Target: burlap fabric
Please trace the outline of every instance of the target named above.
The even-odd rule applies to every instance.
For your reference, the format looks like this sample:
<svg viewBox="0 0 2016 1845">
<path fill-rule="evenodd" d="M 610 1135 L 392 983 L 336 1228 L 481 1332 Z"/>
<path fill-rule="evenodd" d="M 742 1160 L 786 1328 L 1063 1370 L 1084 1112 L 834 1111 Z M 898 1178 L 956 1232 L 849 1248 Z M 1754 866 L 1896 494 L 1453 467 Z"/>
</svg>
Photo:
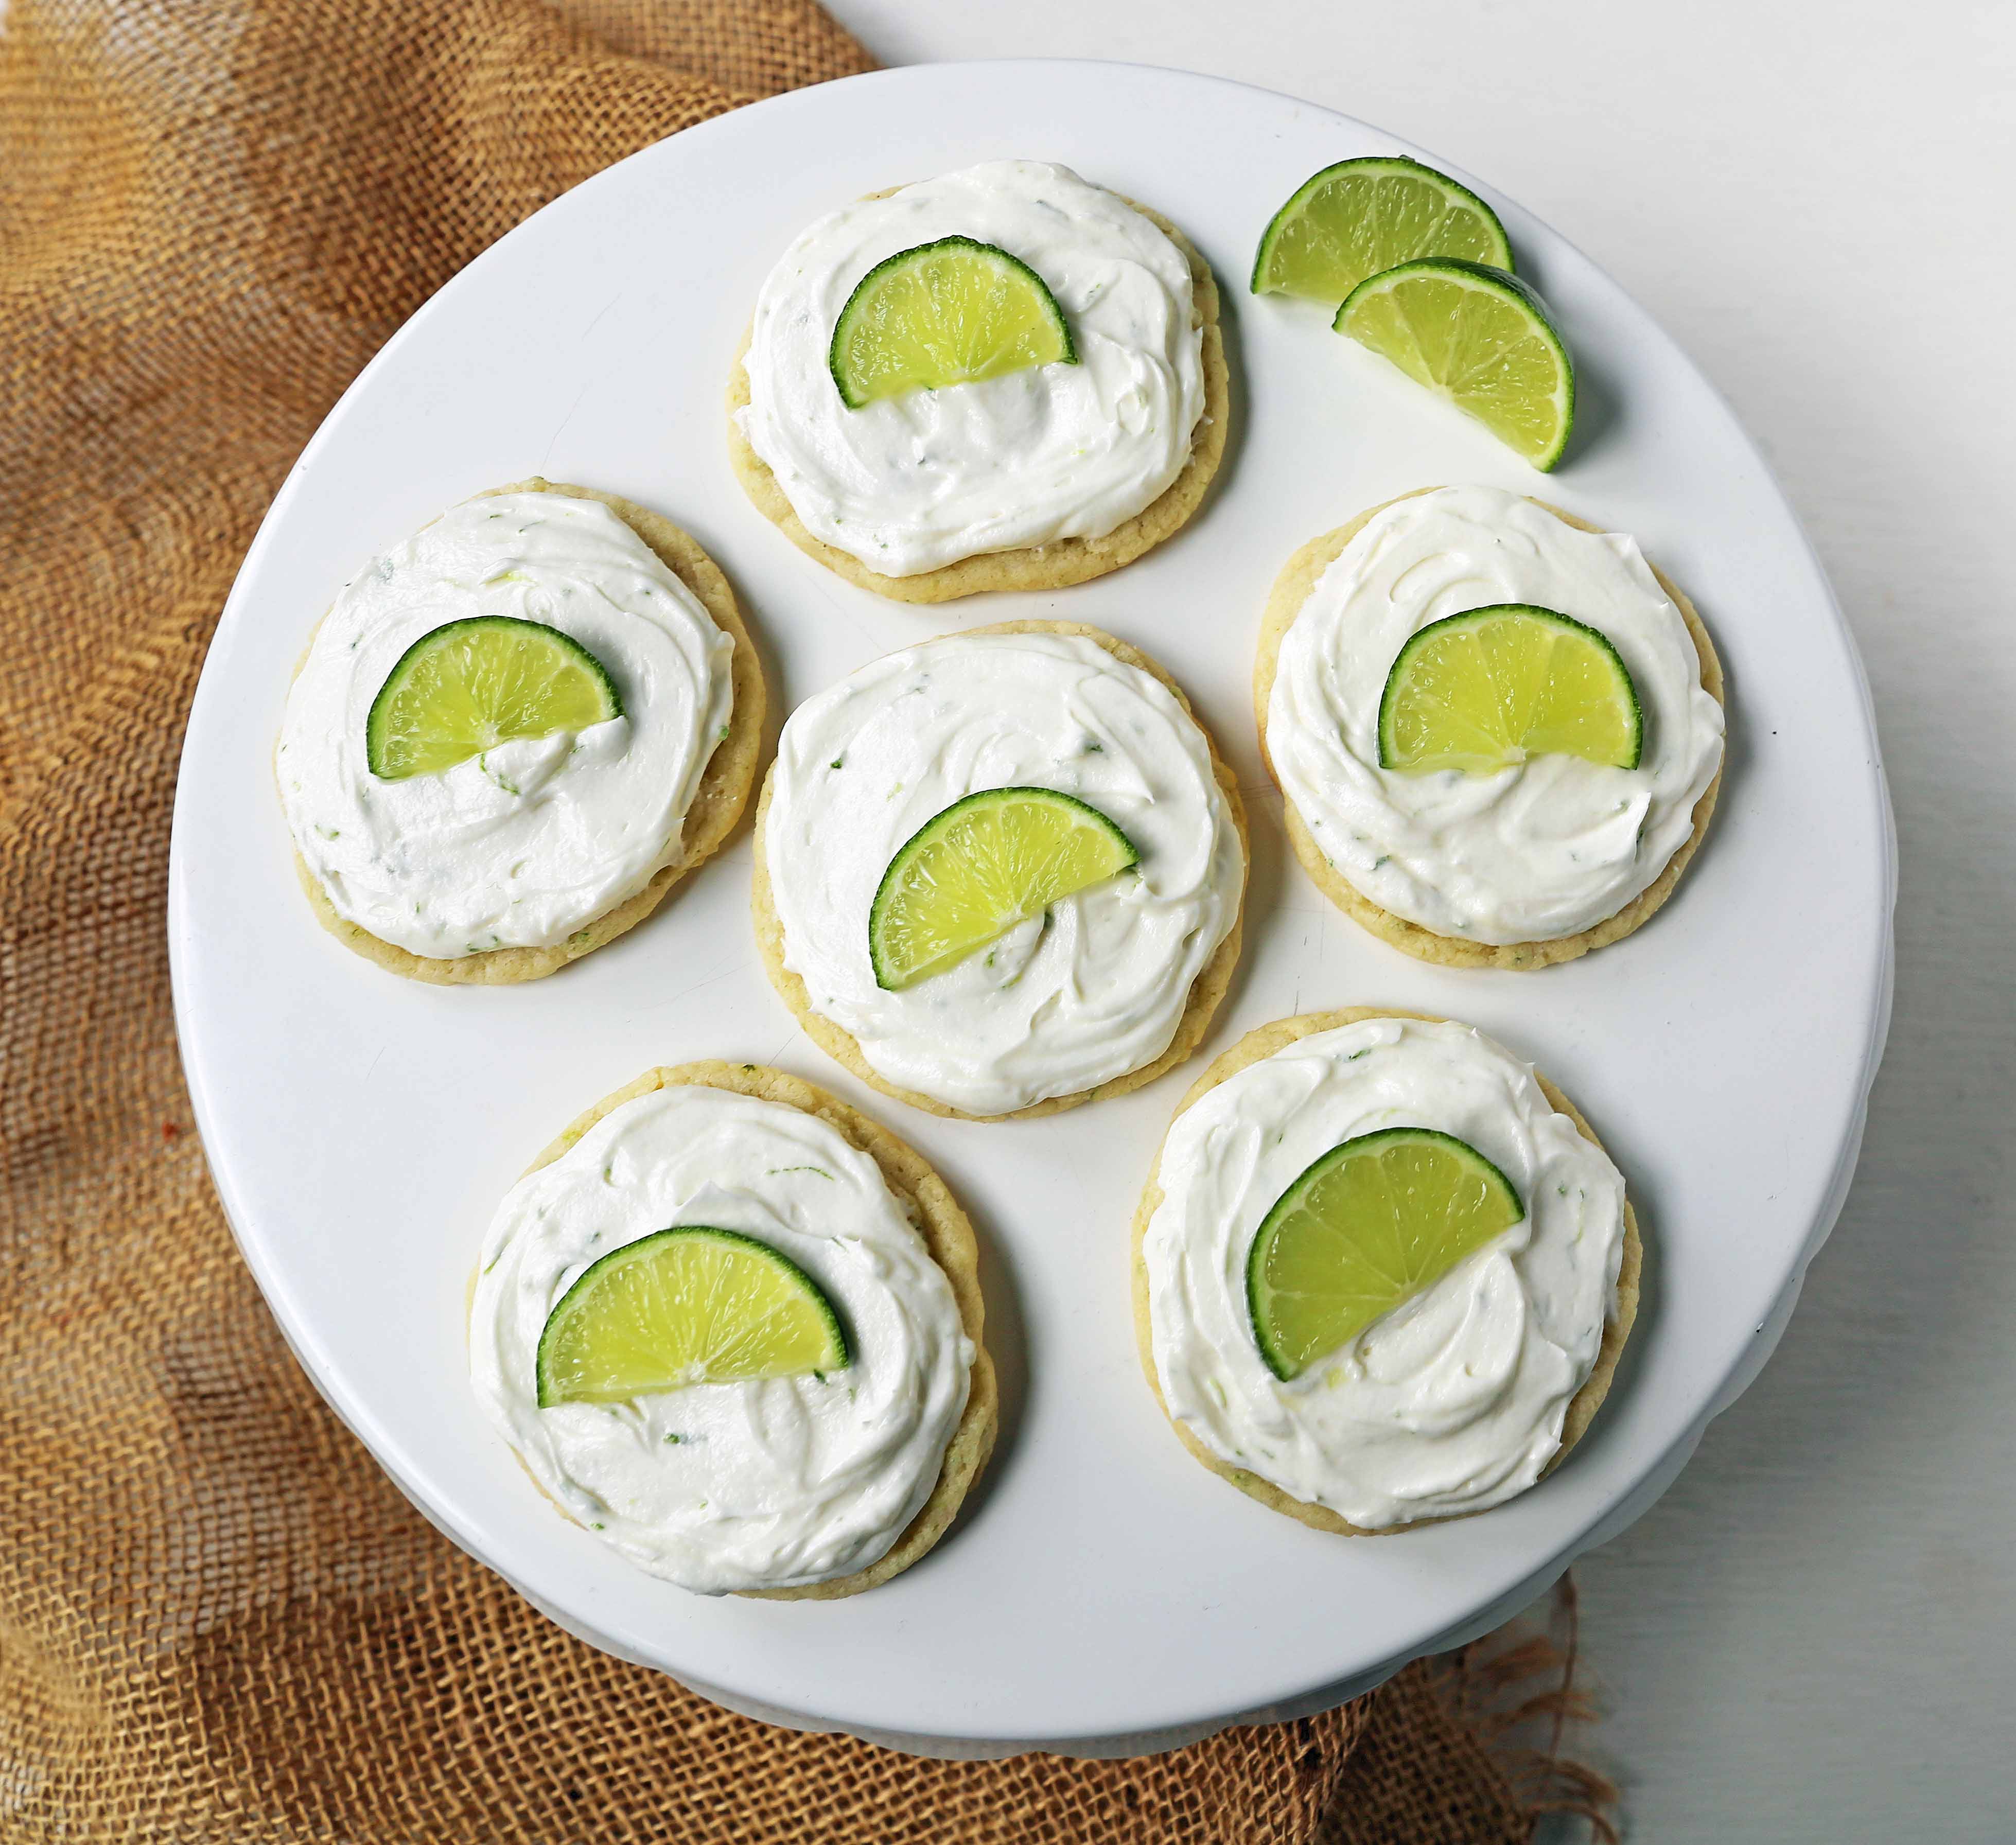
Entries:
<svg viewBox="0 0 2016 1845">
<path fill-rule="evenodd" d="M 230 1244 L 193 1134 L 172 1034 L 162 918 L 170 805 L 182 726 L 211 624 L 264 508 L 317 421 L 381 341 L 453 272 L 535 207 L 621 155 L 758 95 L 866 68 L 862 51 L 805 0 L 576 0 L 570 18 L 530 0 L 16 0 L 0 4 L 0 1839 L 26 1840 L 731 1842 L 1311 1840 L 1486 1842 L 1524 1836 L 1529 1804 L 1497 1770 L 1446 1684 L 1419 1670 L 1353 1709 L 1136 1761 L 938 1764 L 754 1725 L 574 1642 L 432 1532 L 376 1470 L 295 1368 Z"/>
</svg>

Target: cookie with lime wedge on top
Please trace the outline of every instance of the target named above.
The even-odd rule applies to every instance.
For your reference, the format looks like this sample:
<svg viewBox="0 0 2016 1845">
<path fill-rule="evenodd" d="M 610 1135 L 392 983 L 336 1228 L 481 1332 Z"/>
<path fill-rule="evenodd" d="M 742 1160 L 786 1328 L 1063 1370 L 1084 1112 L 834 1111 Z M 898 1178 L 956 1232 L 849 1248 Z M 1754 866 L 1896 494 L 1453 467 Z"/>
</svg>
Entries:
<svg viewBox="0 0 2016 1845">
<path fill-rule="evenodd" d="M 1726 750 L 1723 673 L 1712 640 L 1690 602 L 1626 534 L 1603 531 L 1559 509 L 1492 486 L 1426 488 L 1373 509 L 1298 552 L 1277 579 L 1264 615 L 1254 692 L 1263 755 L 1284 797 L 1286 828 L 1299 861 L 1319 887 L 1359 924 L 1411 955 L 1446 966 L 1531 969 L 1569 960 L 1632 933 L 1664 905 L 1701 844 L 1715 807 Z"/>
<path fill-rule="evenodd" d="M 1411 1013 L 1352 1008 L 1260 1027 L 1217 1059 L 1185 1099 L 1159 1151 L 1135 1218 L 1134 1302 L 1139 1348 L 1150 1385 L 1188 1451 L 1213 1471 L 1270 1508 L 1340 1535 L 1380 1534 L 1488 1510 L 1532 1487 L 1582 1437 L 1607 1393 L 1636 1313 L 1643 1250 L 1623 1179 L 1579 1112 L 1546 1077 L 1474 1028 Z"/>
<path fill-rule="evenodd" d="M 707 1062 L 653 1070 L 599 1103 L 566 1130 L 504 1198 L 487 1235 L 470 1300 L 470 1360 L 473 1386 L 491 1422 L 542 1492 L 567 1516 L 639 1568 L 699 1593 L 831 1599 L 872 1588 L 915 1563 L 941 1538 L 992 1451 L 998 1414 L 971 1224 L 929 1163 L 888 1131 L 826 1092 L 767 1066 Z"/>
<path fill-rule="evenodd" d="M 477 495 L 375 559 L 343 590 L 315 632 L 290 690 L 274 767 L 301 882 L 319 919 L 350 948 L 395 973 L 437 984 L 515 982 L 548 975 L 636 925 L 732 833 L 754 780 L 766 697 L 760 667 L 732 589 L 705 551 L 668 519 L 617 496 L 536 478 Z"/>
<path fill-rule="evenodd" d="M 797 707 L 786 724 L 758 807 L 753 906 L 758 948 L 772 983 L 815 1043 L 866 1082 L 919 1109 L 970 1119 L 1049 1113 L 1145 1084 L 1193 1052 L 1224 994 L 1238 955 L 1247 856 L 1244 811 L 1233 778 L 1182 694 L 1153 660 L 1114 638 L 1075 624 L 1006 624 L 927 641 L 875 661 Z"/>
<path fill-rule="evenodd" d="M 1175 533 L 1196 512 L 1222 455 L 1229 396 L 1215 286 L 1207 264 L 1179 230 L 1160 215 L 1053 164 L 1002 160 L 913 184 L 846 206 L 809 228 L 787 250 L 763 285 L 729 391 L 730 456 L 751 501 L 803 550 L 841 577 L 896 600 L 930 603 L 992 590 L 1041 590 L 1079 582 L 1120 567 Z"/>
</svg>

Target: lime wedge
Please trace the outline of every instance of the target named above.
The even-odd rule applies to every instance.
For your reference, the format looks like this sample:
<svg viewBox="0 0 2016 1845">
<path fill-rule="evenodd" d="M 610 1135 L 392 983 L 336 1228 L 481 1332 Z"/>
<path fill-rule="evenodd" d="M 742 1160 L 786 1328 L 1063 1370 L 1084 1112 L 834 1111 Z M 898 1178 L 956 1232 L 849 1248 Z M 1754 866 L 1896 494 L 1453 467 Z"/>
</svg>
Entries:
<svg viewBox="0 0 2016 1845">
<path fill-rule="evenodd" d="M 1249 1313 L 1258 1347 L 1271 1371 L 1286 1381 L 1341 1349 L 1381 1317 L 1431 1286 L 1463 1259 L 1522 1220 L 1525 1208 L 1503 1172 L 1471 1145 L 1447 1134 L 1420 1128 L 1394 1128 L 1354 1138 L 1317 1158 L 1286 1190 L 1263 1219 L 1246 1266 Z"/>
<path fill-rule="evenodd" d="M 1514 266 L 1510 245 L 1497 216 L 1482 200 L 1447 176 L 1412 160 L 1397 156 L 1353 159 L 1326 167 L 1305 182 L 1275 215 L 1260 241 L 1250 286 L 1255 294 L 1280 293 L 1339 304 L 1366 277 L 1419 257 L 1440 257 L 1472 260 L 1510 271 Z"/>
<path fill-rule="evenodd" d="M 694 1225 L 662 1230 L 617 1249 L 591 1264 L 552 1309 L 536 1352 L 538 1403 L 543 1408 L 569 1402 L 615 1402 L 697 1384 L 747 1381 L 843 1369 L 851 1362 L 848 1345 L 830 1302 L 812 1279 L 778 1250 L 740 1232 Z"/>
<path fill-rule="evenodd" d="M 1334 328 L 1391 361 L 1415 380 L 1445 397 L 1542 471 L 1551 469 L 1561 458 L 1571 428 L 1575 397 L 1574 372 L 1568 353 L 1538 293 L 1504 269 L 1450 259 L 1434 258 L 1404 263 L 1359 282 L 1337 311 Z"/>
<path fill-rule="evenodd" d="M 852 408 L 917 389 L 938 389 L 1046 364 L 1078 362 L 1072 337 L 1057 301 L 1037 272 L 1002 249 L 961 236 L 951 236 L 900 253 L 877 264 L 857 284 L 836 322 L 830 351 L 830 369 L 845 405 Z"/>
<path fill-rule="evenodd" d="M 374 700 L 366 723 L 367 764 L 373 775 L 388 781 L 442 772 L 504 742 L 581 729 L 623 714 L 620 697 L 602 663 L 572 638 L 551 627 L 515 617 L 485 615 L 451 622 L 423 635 L 401 655 Z"/>
<path fill-rule="evenodd" d="M 869 928 L 870 956 L 878 987 L 901 991 L 952 964 L 1064 897 L 1107 879 L 1136 863 L 1139 854 L 1127 836 L 1102 813 L 1070 795 L 1037 787 L 1012 787 L 977 793 L 952 804 L 920 828 L 891 858 L 871 905 Z"/>
<path fill-rule="evenodd" d="M 1640 705 L 1629 674 L 1612 644 L 1600 632 L 1564 615 L 1529 605 L 1505 603 L 1446 617 L 1417 631 L 1400 649 L 1381 695 L 1378 733 L 1381 767 L 1412 773 L 1450 769 L 1486 775 L 1542 754 L 1566 754 L 1622 768 L 1636 768 L 1641 761 L 1643 725 Z"/>
</svg>

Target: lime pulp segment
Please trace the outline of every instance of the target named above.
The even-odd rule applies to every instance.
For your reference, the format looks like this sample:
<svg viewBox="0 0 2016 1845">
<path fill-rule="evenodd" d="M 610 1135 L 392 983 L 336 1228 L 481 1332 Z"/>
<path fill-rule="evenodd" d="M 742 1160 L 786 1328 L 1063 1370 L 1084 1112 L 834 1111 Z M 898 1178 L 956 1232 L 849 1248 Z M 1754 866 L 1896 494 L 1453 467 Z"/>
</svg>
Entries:
<svg viewBox="0 0 2016 1845">
<path fill-rule="evenodd" d="M 1269 1369 L 1285 1382 L 1341 1349 L 1377 1320 L 1431 1286 L 1456 1264 L 1522 1220 L 1525 1208 L 1506 1175 L 1472 1145 L 1437 1130 L 1402 1128 L 1357 1136 L 1318 1157 L 1288 1187 L 1264 1218 L 1249 1253 L 1247 1270 L 1247 1304 L 1256 1343 Z"/>
<path fill-rule="evenodd" d="M 682 1226 L 657 1232 L 615 1250 L 588 1268 L 552 1309 L 539 1339 L 536 1360 L 538 1403 L 542 1408 L 569 1402 L 611 1403 L 693 1385 L 761 1379 L 843 1369 L 851 1362 L 848 1344 L 831 1303 L 810 1275 L 773 1247 L 741 1233 L 707 1227 Z"/>
<path fill-rule="evenodd" d="M 1485 202 L 1449 177 L 1409 158 L 1395 156 L 1352 159 L 1326 167 L 1303 184 L 1271 220 L 1258 248 L 1251 284 L 1254 293 L 1280 293 L 1337 304 L 1370 275 L 1416 259 L 1435 256 L 1476 261 L 1510 272 L 1514 266 L 1510 246 L 1499 220 Z"/>
<path fill-rule="evenodd" d="M 952 804 L 920 828 L 895 854 L 881 879 L 869 912 L 869 955 L 878 986 L 892 991 L 905 988 L 949 966 L 1066 897 L 1111 878 L 1138 862 L 1138 851 L 1121 829 L 1097 810 L 1070 795 L 1039 787 L 1013 787 L 976 793 Z"/>
<path fill-rule="evenodd" d="M 1487 775 L 1537 756 L 1559 753 L 1625 769 L 1637 768 L 1643 756 L 1643 714 L 1635 686 L 1613 644 L 1598 631 L 1564 615 L 1530 605 L 1504 603 L 1446 617 L 1421 628 L 1401 648 L 1381 694 L 1378 732 L 1380 766 L 1413 774 L 1448 769 Z"/>
<path fill-rule="evenodd" d="M 387 781 L 441 772 L 505 742 L 580 729 L 624 714 L 621 700 L 606 668 L 585 647 L 556 628 L 516 617 L 483 615 L 451 622 L 422 636 L 403 653 L 373 700 L 366 722 L 367 764 L 373 775 Z"/>
<path fill-rule="evenodd" d="M 954 236 L 902 252 L 879 263 L 857 284 L 836 322 L 830 351 L 830 369 L 845 404 L 851 408 L 919 389 L 941 389 L 1046 364 L 1078 362 L 1075 344 L 1060 307 L 1041 277 L 1027 264 L 997 246 Z"/>
<path fill-rule="evenodd" d="M 1338 309 L 1334 329 L 1389 360 L 1416 381 L 1450 400 L 1542 472 L 1551 469 L 1560 459 L 1571 430 L 1575 403 L 1574 372 L 1568 352 L 1539 294 L 1508 271 L 1481 264 L 1437 257 L 1402 264 L 1361 282 Z"/>
</svg>

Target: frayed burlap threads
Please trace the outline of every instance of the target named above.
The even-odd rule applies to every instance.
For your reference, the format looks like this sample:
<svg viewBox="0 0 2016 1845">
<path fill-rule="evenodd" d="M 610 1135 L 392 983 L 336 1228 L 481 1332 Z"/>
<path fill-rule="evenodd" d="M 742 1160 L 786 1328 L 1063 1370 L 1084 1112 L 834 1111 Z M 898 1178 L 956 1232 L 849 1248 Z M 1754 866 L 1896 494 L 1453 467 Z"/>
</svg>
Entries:
<svg viewBox="0 0 2016 1845">
<path fill-rule="evenodd" d="M 1565 1754 L 1569 1727 L 1593 1723 L 1598 1714 L 1594 1699 L 1580 1681 L 1579 1601 L 1572 1576 L 1563 1576 L 1550 1601 L 1496 1633 L 1449 1657 L 1444 1689 L 1458 1717 L 1505 1775 L 1517 1800 L 1533 1820 L 1553 1815 L 1582 1822 L 1593 1845 L 1620 1845 L 1615 1814 L 1620 1790 L 1607 1776 Z"/>
<path fill-rule="evenodd" d="M 1619 1792 L 1609 1779 L 1566 1754 L 1569 1727 L 1594 1720 L 1594 1703 L 1581 1683 L 1578 1604 L 1571 1577 L 1564 1577 L 1546 1602 L 1499 1631 L 1453 1653 L 1417 1663 L 1371 1696 L 1365 1733 L 1341 1775 L 1319 1834 L 1318 1845 L 1388 1845 L 1388 1841 L 1525 1841 L 1550 1817 L 1574 1823 L 1547 1837 L 1585 1837 L 1591 1845 L 1620 1845 L 1615 1814 Z"/>
<path fill-rule="evenodd" d="M 261 512 L 315 424 L 382 340 L 455 270 L 549 198 L 635 148 L 764 93 L 868 68 L 866 54 L 806 0 L 9 0 L 0 17 L 0 1840 L 505 1845 L 1118 1845 L 1226 1841 L 1306 1845 L 1340 1786 L 1468 1786 L 1479 1746 L 1458 1722 L 1410 1715 L 1410 1675 L 1374 1702 L 1141 1760 L 934 1763 L 751 1724 L 573 1641 L 430 1530 L 314 1395 L 238 1262 L 206 1178 L 176 1060 L 163 921 L 169 817 L 181 731 L 209 632 Z M 1438 1832 L 1440 1808 L 1410 1793 L 1387 1801 L 1395 1845 L 1521 1837 L 1514 1794 L 1497 1829 Z"/>
</svg>

